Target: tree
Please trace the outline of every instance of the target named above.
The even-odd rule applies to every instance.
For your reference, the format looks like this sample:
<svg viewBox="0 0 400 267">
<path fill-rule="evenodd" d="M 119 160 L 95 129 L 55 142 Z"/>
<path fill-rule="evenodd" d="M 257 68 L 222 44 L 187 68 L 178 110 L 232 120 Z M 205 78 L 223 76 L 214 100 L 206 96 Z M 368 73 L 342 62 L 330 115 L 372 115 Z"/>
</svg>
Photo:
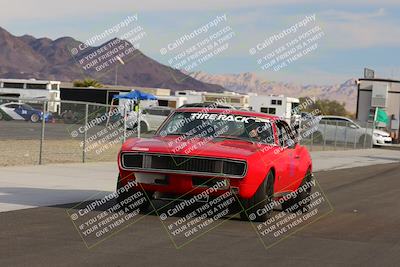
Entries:
<svg viewBox="0 0 400 267">
<path fill-rule="evenodd" d="M 310 105 L 304 105 L 304 107 L 301 111 L 310 113 L 316 110 L 319 110 L 321 114 L 319 115 L 327 115 L 346 116 L 351 116 L 352 114 L 346 110 L 345 105 L 345 103 L 339 103 L 339 102 L 335 100 L 323 99 L 318 99 Z M 300 105 L 305 102 L 306 102 L 306 98 L 300 98 Z"/>
<path fill-rule="evenodd" d="M 103 87 L 103 85 L 97 81 L 93 79 L 87 78 L 82 81 L 83 80 L 77 80 L 73 82 L 73 86 L 76 87 L 92 87 L 99 88 Z"/>
</svg>

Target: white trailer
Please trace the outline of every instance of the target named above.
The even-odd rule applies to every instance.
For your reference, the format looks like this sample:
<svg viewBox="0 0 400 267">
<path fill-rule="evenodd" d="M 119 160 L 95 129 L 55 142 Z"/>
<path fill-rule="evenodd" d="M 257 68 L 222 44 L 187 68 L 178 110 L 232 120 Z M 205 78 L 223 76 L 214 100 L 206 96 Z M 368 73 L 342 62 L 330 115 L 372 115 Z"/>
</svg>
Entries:
<svg viewBox="0 0 400 267">
<path fill-rule="evenodd" d="M 268 114 L 281 117 L 285 119 L 289 123 L 290 123 L 300 118 L 298 107 L 300 102 L 297 98 L 288 97 L 281 95 L 278 96 L 274 95 L 265 95 L 249 94 L 249 103 L 251 110 Z"/>
<path fill-rule="evenodd" d="M 50 101 L 48 107 L 48 111 L 53 112 L 60 112 L 60 81 L 50 81 L 30 79 L 0 79 L 0 96 L 20 98 L 23 99 L 45 99 Z"/>
<path fill-rule="evenodd" d="M 238 109 L 248 109 L 249 105 L 248 101 L 249 97 L 248 95 L 241 94 L 233 92 L 226 91 L 222 93 L 206 92 L 200 92 L 189 90 L 185 90 L 181 91 L 176 91 L 174 96 L 185 97 L 187 101 L 183 104 L 204 103 L 218 103 L 222 105 L 226 105 L 231 106 Z"/>
</svg>

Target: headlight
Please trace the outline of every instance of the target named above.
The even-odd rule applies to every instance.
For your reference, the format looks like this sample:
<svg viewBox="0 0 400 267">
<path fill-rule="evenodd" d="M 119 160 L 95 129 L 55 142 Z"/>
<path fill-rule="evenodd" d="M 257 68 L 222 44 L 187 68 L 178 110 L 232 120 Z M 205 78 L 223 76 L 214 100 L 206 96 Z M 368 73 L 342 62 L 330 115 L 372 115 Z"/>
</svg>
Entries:
<svg viewBox="0 0 400 267">
<path fill-rule="evenodd" d="M 375 136 L 373 137 L 383 137 L 381 138 L 385 137 L 389 137 L 388 136 L 377 133 L 372 134 Z"/>
</svg>

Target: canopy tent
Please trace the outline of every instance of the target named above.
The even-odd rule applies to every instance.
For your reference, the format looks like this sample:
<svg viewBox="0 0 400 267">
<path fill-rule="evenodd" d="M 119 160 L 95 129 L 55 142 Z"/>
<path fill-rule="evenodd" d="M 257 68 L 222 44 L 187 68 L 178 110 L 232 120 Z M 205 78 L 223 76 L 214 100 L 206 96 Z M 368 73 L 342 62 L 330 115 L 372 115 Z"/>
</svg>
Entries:
<svg viewBox="0 0 400 267">
<path fill-rule="evenodd" d="M 157 100 L 157 99 L 154 95 L 142 92 L 138 90 L 134 90 L 126 94 L 115 95 L 113 96 L 113 100 L 116 99 L 128 99 L 137 101 L 144 100 Z"/>
<path fill-rule="evenodd" d="M 114 95 L 111 104 L 113 108 L 114 102 L 114 100 L 119 99 L 123 99 L 132 100 L 137 102 L 136 104 L 138 108 L 136 111 L 138 112 L 137 117 L 137 123 L 138 137 L 140 137 L 140 109 L 139 104 L 141 100 L 157 100 L 156 96 L 155 96 L 151 94 L 142 92 L 138 90 L 134 90 L 126 94 Z M 126 117 L 127 113 L 126 111 L 126 107 L 124 107 L 124 141 L 126 137 Z"/>
</svg>

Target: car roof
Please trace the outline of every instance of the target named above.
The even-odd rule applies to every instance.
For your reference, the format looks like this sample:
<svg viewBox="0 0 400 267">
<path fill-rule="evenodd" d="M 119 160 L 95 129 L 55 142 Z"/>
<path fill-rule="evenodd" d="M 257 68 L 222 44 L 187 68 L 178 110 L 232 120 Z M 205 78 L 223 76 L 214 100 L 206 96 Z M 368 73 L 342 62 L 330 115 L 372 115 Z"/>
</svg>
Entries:
<svg viewBox="0 0 400 267">
<path fill-rule="evenodd" d="M 170 110 L 174 108 L 163 106 L 151 106 L 143 108 L 146 109 L 157 109 Z"/>
<path fill-rule="evenodd" d="M 278 116 L 268 115 L 268 114 L 257 112 L 252 111 L 248 111 L 232 109 L 212 108 L 209 109 L 205 108 L 180 108 L 175 111 L 176 112 L 194 112 L 215 113 L 226 113 L 235 115 L 248 116 L 253 117 L 257 117 L 274 120 L 278 120 L 281 118 Z"/>
<path fill-rule="evenodd" d="M 323 115 L 322 114 L 321 119 L 328 118 L 332 118 L 343 119 L 350 120 L 352 119 L 342 116 L 328 115 Z"/>
<path fill-rule="evenodd" d="M 6 103 L 1 104 L 3 105 L 14 104 L 18 104 L 19 105 L 24 103 L 14 102 L 8 102 Z"/>
</svg>

